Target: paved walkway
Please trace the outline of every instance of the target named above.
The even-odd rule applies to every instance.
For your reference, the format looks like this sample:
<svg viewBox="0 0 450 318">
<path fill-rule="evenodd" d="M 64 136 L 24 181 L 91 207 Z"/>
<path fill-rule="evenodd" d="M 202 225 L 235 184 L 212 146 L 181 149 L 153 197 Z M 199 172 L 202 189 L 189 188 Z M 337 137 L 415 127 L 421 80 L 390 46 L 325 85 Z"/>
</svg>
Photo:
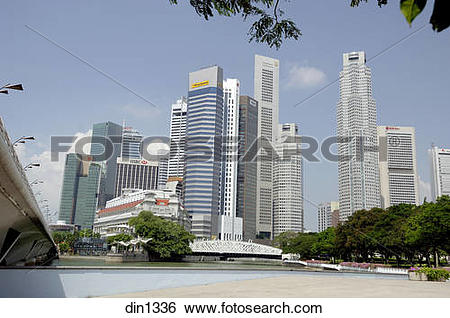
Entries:
<svg viewBox="0 0 450 318">
<path fill-rule="evenodd" d="M 337 297 L 402 297 L 427 297 L 450 297 L 450 282 L 441 283 L 437 282 L 426 282 L 403 280 L 337 277 L 297 276 L 288 275 L 276 277 L 239 281 L 235 281 L 176 288 L 163 289 L 111 296 L 117 297 L 188 298 L 220 298 L 224 297 L 249 298 L 253 297 L 280 298 L 324 297 L 328 298 Z"/>
</svg>

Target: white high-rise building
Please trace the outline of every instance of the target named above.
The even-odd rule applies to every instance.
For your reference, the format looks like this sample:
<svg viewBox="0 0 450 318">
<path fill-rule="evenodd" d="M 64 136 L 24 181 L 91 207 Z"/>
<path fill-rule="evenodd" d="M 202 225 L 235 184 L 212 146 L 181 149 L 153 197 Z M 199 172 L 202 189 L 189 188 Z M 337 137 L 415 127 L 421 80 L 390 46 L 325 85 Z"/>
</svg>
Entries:
<svg viewBox="0 0 450 318">
<path fill-rule="evenodd" d="M 431 162 L 431 182 L 432 198 L 434 202 L 438 197 L 444 195 L 450 195 L 450 149 L 439 148 L 434 146 L 429 150 Z"/>
<path fill-rule="evenodd" d="M 224 104 L 223 120 L 224 126 L 223 139 L 223 160 L 221 198 L 221 214 L 219 218 L 219 239 L 224 240 L 241 240 L 243 236 L 242 222 L 242 218 L 236 216 L 237 206 L 237 183 L 238 163 L 239 113 L 239 107 L 240 85 L 239 80 L 235 79 L 228 79 L 223 82 Z"/>
<path fill-rule="evenodd" d="M 278 130 L 279 104 L 279 60 L 258 55 L 255 55 L 254 76 L 254 97 L 258 104 L 258 123 L 259 157 L 257 171 L 257 195 L 256 199 L 257 207 L 257 223 L 256 228 L 258 237 L 265 238 L 273 238 L 273 188 L 273 153 L 271 144 L 277 139 Z"/>
<path fill-rule="evenodd" d="M 319 204 L 318 209 L 318 232 L 320 232 L 324 231 L 328 228 L 337 226 L 337 225 L 339 221 L 339 202 L 335 201 L 330 201 L 332 202 L 328 202 Z"/>
<path fill-rule="evenodd" d="M 186 124 L 187 104 L 187 100 L 185 97 L 181 97 L 176 103 L 172 105 L 171 113 L 170 134 L 170 150 L 168 166 L 168 177 L 176 177 L 183 178 L 184 174 L 185 159 L 184 161 L 185 150 Z"/>
<path fill-rule="evenodd" d="M 121 157 L 124 158 L 140 159 L 141 157 L 140 149 L 143 136 L 136 130 L 131 127 L 126 127 L 124 122 L 122 133 Z"/>
<path fill-rule="evenodd" d="M 276 143 L 277 158 L 274 160 L 273 171 L 273 233 L 274 237 L 284 232 L 290 231 L 295 232 L 303 232 L 304 224 L 303 200 L 302 164 L 300 136 L 298 136 L 298 126 L 293 123 L 289 123 L 280 125 L 279 139 Z"/>
<path fill-rule="evenodd" d="M 419 205 L 419 200 L 418 179 L 416 157 L 415 132 L 414 127 L 378 126 L 379 158 L 380 184 L 381 206 L 383 208 L 403 203 Z"/>
<path fill-rule="evenodd" d="M 337 123 L 338 149 L 339 161 L 338 166 L 340 221 L 346 221 L 356 210 L 369 209 L 380 206 L 377 129 L 376 122 L 376 104 L 372 96 L 371 70 L 366 64 L 365 52 L 343 53 L 343 69 L 340 73 L 340 99 L 337 106 Z"/>
</svg>

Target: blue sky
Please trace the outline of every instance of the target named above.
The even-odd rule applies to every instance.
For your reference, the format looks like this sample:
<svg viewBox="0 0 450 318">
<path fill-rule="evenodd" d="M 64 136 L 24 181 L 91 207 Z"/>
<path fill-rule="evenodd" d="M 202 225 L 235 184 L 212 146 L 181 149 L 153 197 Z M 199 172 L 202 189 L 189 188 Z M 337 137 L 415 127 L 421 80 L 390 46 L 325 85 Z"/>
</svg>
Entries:
<svg viewBox="0 0 450 318">
<path fill-rule="evenodd" d="M 25 92 L 0 97 L 0 112 L 12 138 L 29 134 L 35 135 L 39 141 L 19 147 L 18 151 L 23 161 L 40 160 L 44 166 L 29 173 L 31 178 L 41 178 L 47 181 L 41 188 L 42 195 L 49 199 L 51 210 L 59 207 L 59 190 L 62 179 L 62 164 L 49 162 L 49 136 L 87 133 L 93 123 L 109 120 L 120 123 L 124 120 L 146 135 L 168 135 L 170 106 L 179 96 L 186 95 L 188 72 L 206 65 L 217 64 L 223 68 L 225 77 L 240 78 L 243 94 L 253 95 L 253 62 L 255 53 L 280 59 L 280 122 L 297 122 L 301 133 L 321 140 L 335 133 L 336 125 L 335 113 L 339 86 L 334 84 L 319 95 L 296 107 L 294 105 L 337 77 L 342 65 L 342 53 L 363 49 L 369 58 L 425 24 L 425 28 L 369 63 L 373 76 L 373 94 L 377 104 L 379 124 L 416 126 L 419 175 L 424 182 L 429 181 L 429 164 L 426 150 L 432 144 L 450 147 L 450 126 L 445 123 L 450 114 L 450 30 L 435 34 L 428 23 L 431 12 L 431 2 L 410 28 L 400 13 L 397 0 L 390 0 L 388 6 L 378 9 L 375 0 L 358 8 L 349 8 L 350 1 L 293 1 L 284 5 L 288 16 L 296 21 L 303 34 L 299 41 L 287 41 L 279 51 L 260 44 L 249 43 L 246 33 L 251 23 L 237 18 L 214 18 L 207 22 L 199 18 L 188 4 L 173 6 L 166 1 L 137 0 L 130 3 L 122 1 L 34 1 L 4 2 L 0 13 L 2 40 L 0 54 L 0 82 L 24 83 Z M 317 163 L 305 163 L 305 197 L 315 203 L 337 199 L 337 165 L 322 160 Z M 157 106 L 152 106 L 27 29 L 25 25 L 32 27 L 119 81 Z M 306 228 L 316 230 L 316 207 L 305 202 Z"/>
</svg>

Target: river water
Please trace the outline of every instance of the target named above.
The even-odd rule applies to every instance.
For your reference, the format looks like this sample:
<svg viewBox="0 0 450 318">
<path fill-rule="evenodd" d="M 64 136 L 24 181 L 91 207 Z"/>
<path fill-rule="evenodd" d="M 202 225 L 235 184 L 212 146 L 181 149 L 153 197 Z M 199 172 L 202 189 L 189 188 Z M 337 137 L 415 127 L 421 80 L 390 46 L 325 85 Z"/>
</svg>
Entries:
<svg viewBox="0 0 450 318">
<path fill-rule="evenodd" d="M 299 270 L 285 267 L 280 265 L 244 264 L 230 262 L 208 263 L 151 263 L 147 262 L 135 263 L 107 263 L 100 259 L 89 259 L 63 259 L 56 262 L 47 268 L 0 269 L 0 297 L 90 297 L 112 295 L 160 289 L 209 284 L 224 282 L 292 275 L 356 277 L 379 279 L 406 279 L 405 275 L 390 275 L 368 274 L 333 272 L 319 272 Z"/>
</svg>

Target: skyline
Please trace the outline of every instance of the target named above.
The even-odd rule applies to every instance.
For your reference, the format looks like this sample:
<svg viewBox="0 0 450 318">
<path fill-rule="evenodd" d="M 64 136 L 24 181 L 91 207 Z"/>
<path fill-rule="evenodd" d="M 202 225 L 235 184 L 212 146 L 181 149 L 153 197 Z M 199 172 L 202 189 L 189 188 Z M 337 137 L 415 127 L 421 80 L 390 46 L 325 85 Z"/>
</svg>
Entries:
<svg viewBox="0 0 450 318">
<path fill-rule="evenodd" d="M 223 67 L 227 77 L 239 78 L 243 88 L 242 94 L 252 96 L 252 61 L 254 52 L 280 59 L 280 123 L 296 121 L 302 134 L 323 138 L 334 134 L 336 125 L 334 116 L 338 93 L 336 84 L 306 103 L 295 108 L 290 106 L 308 96 L 323 85 L 333 80 L 341 67 L 340 60 L 343 52 L 365 49 L 369 58 L 400 38 L 418 29 L 426 18 L 426 14 L 419 16 L 412 28 L 393 16 L 399 14 L 388 8 L 376 11 L 371 3 L 357 9 L 342 8 L 335 4 L 337 18 L 345 19 L 332 30 L 325 25 L 315 32 L 305 10 L 298 17 L 304 35 L 298 43 L 288 42 L 280 51 L 270 50 L 261 45 L 247 44 L 244 32 L 238 33 L 237 29 L 245 29 L 245 25 L 230 22 L 230 30 L 223 30 L 218 18 L 209 23 L 201 21 L 182 7 L 177 9 L 159 4 L 157 12 L 171 14 L 182 23 L 189 20 L 199 35 L 217 32 L 224 35 L 238 34 L 232 43 L 249 53 L 227 58 L 228 51 L 223 45 L 224 52 L 214 56 L 210 50 L 201 45 L 185 53 L 187 57 L 179 57 L 164 77 L 153 60 L 159 53 L 147 56 L 136 51 L 102 52 L 97 45 L 87 48 L 100 35 L 112 35 L 117 29 L 106 30 L 104 25 L 90 35 L 86 32 L 93 21 L 91 15 L 103 7 L 94 5 L 85 25 L 72 31 L 73 20 L 58 24 L 62 30 L 52 27 L 44 20 L 50 16 L 44 13 L 47 3 L 38 10 L 41 17 L 38 22 L 32 16 L 15 16 L 16 21 L 5 29 L 12 30 L 6 39 L 19 42 L 17 48 L 31 48 L 26 52 L 15 52 L 16 46 L 12 45 L 12 51 L 0 53 L 2 59 L 8 61 L 1 72 L 2 80 L 24 82 L 25 94 L 3 99 L 2 107 L 5 123 L 12 137 L 28 134 L 36 135 L 38 142 L 20 146 L 19 151 L 26 147 L 25 161 L 29 162 L 33 153 L 43 158 L 48 150 L 49 136 L 86 132 L 94 122 L 111 121 L 121 123 L 124 119 L 145 135 L 168 134 L 170 105 L 186 93 L 187 72 L 199 66 L 199 59 L 206 59 Z M 416 126 L 419 176 L 429 182 L 429 163 L 427 150 L 432 142 L 441 147 L 449 148 L 449 128 L 439 124 L 440 118 L 448 114 L 449 93 L 439 89 L 446 78 L 450 63 L 443 60 L 439 67 L 432 62 L 437 52 L 441 57 L 450 52 L 448 47 L 449 31 L 434 36 L 430 30 L 423 30 L 370 64 L 373 75 L 374 96 L 378 105 L 378 125 Z M 305 163 L 305 197 L 316 203 L 337 200 L 337 165 L 323 160 L 319 164 Z M 133 87 L 142 94 L 162 107 L 156 110 L 143 104 L 128 92 L 124 91 L 64 53 L 24 29 L 23 22 L 28 23 Z M 331 39 L 335 33 L 349 34 L 342 30 L 363 19 L 367 19 L 367 25 L 356 31 L 353 39 L 338 38 L 343 42 L 338 45 Z M 307 229 L 315 229 L 316 208 L 305 202 L 305 217 Z M 131 80 L 137 74 L 143 80 L 151 67 L 155 67 L 156 81 L 147 79 L 141 84 Z M 30 171 L 30 179 L 42 172 L 52 174 L 51 166 L 43 164 L 42 168 Z M 126 112 L 131 116 L 139 107 L 144 113 L 143 119 L 123 117 Z M 55 179 L 52 175 L 43 187 L 62 183 L 62 174 Z M 174 42 L 194 30 L 179 30 Z M 139 44 L 139 38 L 126 37 L 125 42 Z M 161 101 L 155 101 L 152 97 L 155 91 L 161 91 Z M 321 35 L 319 30 L 330 32 L 327 43 L 323 43 L 325 35 Z M 332 177 L 333 182 L 320 183 L 326 175 Z M 40 63 L 31 67 L 28 63 L 35 62 L 35 56 L 39 56 Z M 86 120 L 86 110 L 91 110 L 92 119 Z M 148 64 L 141 73 L 136 65 Z M 314 4 L 309 8 L 313 11 L 322 6 Z M 55 10 L 61 13 L 62 4 L 57 4 Z M 13 9 L 11 4 L 6 4 L 6 12 Z M 6 17 L 1 24 L 11 22 L 11 18 Z M 386 23 L 381 26 L 377 19 L 383 18 Z M 125 71 L 128 62 L 135 67 Z M 196 27 L 208 25 L 209 31 Z M 83 39 L 73 35 L 80 31 Z M 110 9 L 107 18 L 115 15 Z M 129 23 L 122 32 L 129 32 Z M 293 56 L 299 49 L 302 56 Z M 82 12 L 73 12 L 78 18 Z M 92 104 L 101 105 L 94 110 Z M 163 86 L 170 86 L 170 93 Z M 168 30 L 169 38 L 174 30 Z M 18 39 L 26 31 L 24 39 Z M 293 4 L 290 8 L 303 6 Z M 118 103 L 123 109 L 117 111 Z M 41 120 L 47 121 L 44 128 Z M 416 65 L 412 71 L 409 65 Z M 60 120 L 70 118 L 71 122 Z M 142 23 L 142 15 L 137 20 Z M 68 93 L 67 89 L 78 93 Z M 80 91 L 86 96 L 78 96 Z M 76 116 L 77 111 L 84 116 Z M 177 13 L 186 14 L 185 18 Z M 165 85 L 158 86 L 158 81 Z"/>
</svg>

